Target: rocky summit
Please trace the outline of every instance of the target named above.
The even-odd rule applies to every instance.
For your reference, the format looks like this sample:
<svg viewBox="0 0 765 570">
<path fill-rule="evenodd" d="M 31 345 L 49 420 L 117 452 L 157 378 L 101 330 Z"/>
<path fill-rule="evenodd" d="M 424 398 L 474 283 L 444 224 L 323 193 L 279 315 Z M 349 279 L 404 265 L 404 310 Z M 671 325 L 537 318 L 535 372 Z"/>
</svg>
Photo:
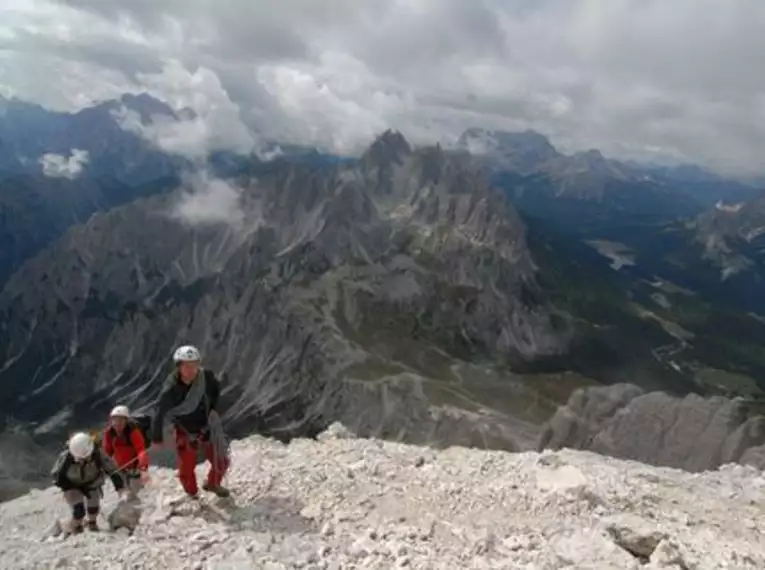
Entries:
<svg viewBox="0 0 765 570">
<path fill-rule="evenodd" d="M 765 535 L 762 531 L 765 477 L 753 467 L 727 464 L 714 471 L 692 473 L 610 458 L 585 451 L 529 452 L 515 453 L 454 447 L 438 450 L 387 441 L 353 438 L 340 424 L 334 424 L 316 440 L 296 439 L 287 445 L 257 435 L 232 443 L 233 465 L 225 483 L 234 491 L 232 499 L 203 499 L 196 503 L 177 502 L 178 484 L 170 469 L 152 468 L 152 484 L 142 492 L 140 522 L 132 534 L 122 528 L 110 532 L 105 521 L 117 500 L 111 488 L 106 490 L 101 532 L 67 536 L 57 532 L 68 513 L 57 489 L 36 490 L 0 506 L 0 554 L 5 568 L 135 568 L 179 569 L 290 568 L 429 568 L 619 569 L 752 569 L 765 567 Z"/>
</svg>

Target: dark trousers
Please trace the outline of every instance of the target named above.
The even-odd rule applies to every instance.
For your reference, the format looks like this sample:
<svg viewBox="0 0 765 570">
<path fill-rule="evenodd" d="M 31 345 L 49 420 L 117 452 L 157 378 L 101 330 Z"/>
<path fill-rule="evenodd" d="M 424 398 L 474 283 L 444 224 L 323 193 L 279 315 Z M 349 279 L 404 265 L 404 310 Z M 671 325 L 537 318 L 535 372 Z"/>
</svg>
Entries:
<svg viewBox="0 0 765 570">
<path fill-rule="evenodd" d="M 75 489 L 64 491 L 64 497 L 67 503 L 72 509 L 73 520 L 80 521 L 85 517 L 86 510 L 90 519 L 95 520 L 100 510 L 100 502 L 102 491 L 101 487 L 84 491 L 85 490 Z"/>
</svg>

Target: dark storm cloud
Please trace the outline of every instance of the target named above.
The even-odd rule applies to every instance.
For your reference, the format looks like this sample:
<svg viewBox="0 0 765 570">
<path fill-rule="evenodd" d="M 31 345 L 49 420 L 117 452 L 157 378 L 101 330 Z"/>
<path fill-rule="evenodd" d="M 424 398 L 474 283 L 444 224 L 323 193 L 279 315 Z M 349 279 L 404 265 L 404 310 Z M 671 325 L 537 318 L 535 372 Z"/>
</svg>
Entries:
<svg viewBox="0 0 765 570">
<path fill-rule="evenodd" d="M 145 89 L 180 104 L 200 107 L 231 131 L 238 146 L 245 139 L 237 120 L 264 134 L 322 145 L 340 151 L 354 151 L 382 128 L 396 127 L 415 140 L 453 139 L 464 127 L 535 128 L 569 151 L 596 147 L 616 157 L 650 159 L 671 156 L 737 172 L 762 172 L 760 151 L 765 142 L 765 3 L 760 0 L 544 0 L 509 2 L 498 0 L 278 0 L 235 0 L 212 2 L 205 0 L 6 0 L 0 10 L 0 89 L 53 106 L 76 107 L 91 99 Z"/>
</svg>

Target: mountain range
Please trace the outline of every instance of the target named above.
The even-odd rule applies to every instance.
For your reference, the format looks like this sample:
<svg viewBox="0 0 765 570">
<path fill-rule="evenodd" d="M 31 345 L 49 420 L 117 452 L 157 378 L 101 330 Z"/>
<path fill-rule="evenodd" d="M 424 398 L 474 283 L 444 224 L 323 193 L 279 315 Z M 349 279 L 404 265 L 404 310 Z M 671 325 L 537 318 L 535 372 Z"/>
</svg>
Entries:
<svg viewBox="0 0 765 570">
<path fill-rule="evenodd" d="M 634 215 L 651 203 L 655 214 L 669 216 L 691 212 L 700 213 L 721 200 L 732 202 L 745 201 L 756 197 L 765 186 L 758 186 L 744 181 L 724 177 L 695 165 L 659 166 L 606 158 L 597 149 L 566 155 L 558 151 L 545 136 L 535 131 L 509 132 L 469 128 L 458 138 L 456 148 L 470 152 L 490 170 L 513 177 L 516 195 L 528 194 L 578 199 L 585 202 L 617 206 L 621 200 L 629 200 L 630 212 Z M 620 195 L 630 193 L 629 199 Z"/>
<path fill-rule="evenodd" d="M 71 429 L 95 427 L 115 401 L 146 412 L 157 394 L 173 347 L 184 342 L 200 346 L 207 364 L 224 375 L 225 420 L 233 435 L 261 432 L 284 439 L 317 434 L 333 421 L 341 421 L 358 434 L 442 446 L 455 444 L 515 450 L 535 447 L 544 424 L 577 388 L 627 382 L 649 391 L 758 398 L 765 386 L 765 299 L 762 295 L 764 194 L 756 188 L 691 167 L 663 168 L 613 161 L 596 152 L 562 155 L 539 132 L 505 133 L 468 129 L 455 148 L 414 147 L 398 132 L 386 131 L 359 157 L 342 159 L 296 147 L 272 160 L 217 152 L 202 171 L 185 159 L 169 155 L 120 123 L 119 113 L 128 108 L 150 123 L 157 114 L 170 121 L 188 114 L 144 95 L 125 97 L 71 114 L 55 113 L 18 101 L 2 101 L 0 116 L 0 370 L 3 423 L 7 430 L 24 430 L 44 445 Z"/>
<path fill-rule="evenodd" d="M 361 432 L 409 434 L 412 438 L 453 440 L 473 437 L 497 426 L 482 419 L 483 407 L 464 393 L 470 360 L 500 354 L 513 363 L 564 351 L 569 333 L 539 295 L 521 223 L 501 193 L 491 188 L 465 155 L 449 155 L 437 147 L 413 150 L 400 134 L 385 133 L 354 166 L 316 166 L 277 160 L 235 182 L 241 191 L 237 222 L 191 228 L 173 215 L 180 192 L 154 196 L 93 216 L 87 223 L 70 229 L 56 244 L 27 262 L 8 282 L 0 297 L 5 365 L 0 373 L 10 410 L 23 422 L 52 417 L 68 409 L 78 419 L 78 410 L 106 409 L 117 399 L 139 406 L 153 399 L 171 347 L 182 342 L 198 343 L 210 364 L 235 379 L 227 387 L 229 422 L 244 427 L 261 415 L 298 434 L 339 415 Z M 462 401 L 463 414 L 430 403 Z"/>
<path fill-rule="evenodd" d="M 85 222 L 93 214 L 176 185 L 183 160 L 168 155 L 149 145 L 138 134 L 122 128 L 118 122 L 119 111 L 127 109 L 146 119 L 153 115 L 177 116 L 169 106 L 147 95 L 139 96 L 125 95 L 118 101 L 109 101 L 73 114 L 52 112 L 34 104 L 0 98 L 0 221 L 0 287 L 23 262 L 50 244 L 70 226 Z"/>
</svg>

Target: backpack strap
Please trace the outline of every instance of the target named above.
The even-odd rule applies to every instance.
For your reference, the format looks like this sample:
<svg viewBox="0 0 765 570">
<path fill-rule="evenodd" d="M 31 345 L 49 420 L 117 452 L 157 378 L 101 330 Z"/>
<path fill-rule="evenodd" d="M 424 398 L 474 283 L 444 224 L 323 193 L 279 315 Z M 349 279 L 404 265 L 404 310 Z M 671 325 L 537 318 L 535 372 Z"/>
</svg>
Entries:
<svg viewBox="0 0 765 570">
<path fill-rule="evenodd" d="M 131 443 L 130 435 L 133 428 L 137 427 L 132 419 L 129 419 L 126 424 L 122 436 L 127 443 Z M 119 436 L 114 426 L 109 426 L 109 432 L 113 439 L 115 439 Z"/>
<path fill-rule="evenodd" d="M 99 450 L 98 448 L 94 450 L 93 458 L 96 465 L 99 469 L 99 470 L 103 470 L 103 465 L 101 453 L 100 448 Z"/>
<path fill-rule="evenodd" d="M 73 463 L 73 458 L 68 450 L 69 449 L 62 449 L 51 472 L 54 482 L 60 482 L 62 477 Z"/>
<path fill-rule="evenodd" d="M 203 396 L 205 404 L 206 417 L 209 416 L 210 410 L 210 403 L 208 393 L 208 387 L 210 383 L 214 376 L 213 372 L 206 368 L 203 371 L 206 383 L 205 387 L 205 391 Z"/>
</svg>

